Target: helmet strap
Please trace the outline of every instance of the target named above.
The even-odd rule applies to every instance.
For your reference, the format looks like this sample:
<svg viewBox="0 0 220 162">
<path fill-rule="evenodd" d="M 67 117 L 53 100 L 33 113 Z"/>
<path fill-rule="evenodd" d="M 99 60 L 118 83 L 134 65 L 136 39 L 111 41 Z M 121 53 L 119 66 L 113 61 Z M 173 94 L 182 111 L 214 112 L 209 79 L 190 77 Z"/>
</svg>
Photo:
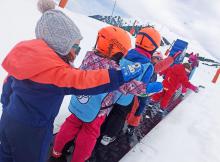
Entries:
<svg viewBox="0 0 220 162">
<path fill-rule="evenodd" d="M 99 39 L 99 35 L 96 40 L 96 42 L 94 48 L 95 49 L 96 49 L 97 43 Z"/>
</svg>

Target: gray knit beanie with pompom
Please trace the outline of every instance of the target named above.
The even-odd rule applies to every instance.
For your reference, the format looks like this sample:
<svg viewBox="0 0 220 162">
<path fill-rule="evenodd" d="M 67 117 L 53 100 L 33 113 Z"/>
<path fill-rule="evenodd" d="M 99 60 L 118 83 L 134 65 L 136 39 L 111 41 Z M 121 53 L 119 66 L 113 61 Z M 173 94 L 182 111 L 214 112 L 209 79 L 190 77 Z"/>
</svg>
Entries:
<svg viewBox="0 0 220 162">
<path fill-rule="evenodd" d="M 55 9 L 55 2 L 52 0 L 39 0 L 38 3 L 38 7 L 39 11 L 43 14 L 40 19 L 37 23 L 35 30 L 35 34 L 37 39 L 43 39 L 48 45 L 51 48 L 57 53 L 63 56 L 67 56 L 75 42 L 82 39 L 82 36 L 79 29 L 78 28 L 70 18 L 61 11 Z"/>
</svg>

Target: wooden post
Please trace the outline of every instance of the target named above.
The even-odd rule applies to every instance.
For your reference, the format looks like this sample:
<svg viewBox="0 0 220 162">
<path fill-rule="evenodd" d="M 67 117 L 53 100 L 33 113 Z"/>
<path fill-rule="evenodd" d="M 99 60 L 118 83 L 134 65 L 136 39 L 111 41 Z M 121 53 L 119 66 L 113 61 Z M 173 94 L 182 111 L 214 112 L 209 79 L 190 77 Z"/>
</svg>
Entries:
<svg viewBox="0 0 220 162">
<path fill-rule="evenodd" d="M 212 81 L 213 83 L 217 83 L 216 82 L 220 74 L 220 68 L 219 68 L 216 73 Z"/>
<path fill-rule="evenodd" d="M 59 4 L 59 7 L 64 8 L 66 5 L 68 1 L 69 0 L 61 0 Z"/>
</svg>

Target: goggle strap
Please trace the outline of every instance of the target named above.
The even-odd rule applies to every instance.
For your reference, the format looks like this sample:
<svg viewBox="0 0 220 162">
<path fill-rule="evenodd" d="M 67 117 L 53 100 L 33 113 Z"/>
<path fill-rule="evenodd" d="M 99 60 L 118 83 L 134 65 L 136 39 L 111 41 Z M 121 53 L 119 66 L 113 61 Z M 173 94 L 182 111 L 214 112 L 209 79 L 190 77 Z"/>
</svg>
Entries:
<svg viewBox="0 0 220 162">
<path fill-rule="evenodd" d="M 146 36 L 152 43 L 157 49 L 158 47 L 158 46 L 154 40 L 147 34 L 143 32 L 139 32 L 141 33 L 138 33 L 138 35 L 143 35 L 142 39 L 140 43 L 141 44 L 142 44 L 144 36 Z"/>
</svg>

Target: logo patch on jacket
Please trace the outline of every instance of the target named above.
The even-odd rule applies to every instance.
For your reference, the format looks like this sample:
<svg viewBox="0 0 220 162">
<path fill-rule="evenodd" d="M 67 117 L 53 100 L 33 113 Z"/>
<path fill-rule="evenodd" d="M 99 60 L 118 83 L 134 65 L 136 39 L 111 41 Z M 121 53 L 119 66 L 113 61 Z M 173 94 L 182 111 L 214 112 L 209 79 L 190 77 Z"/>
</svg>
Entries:
<svg viewBox="0 0 220 162">
<path fill-rule="evenodd" d="M 88 103 L 89 99 L 91 96 L 85 95 L 78 95 L 80 96 L 76 96 L 79 102 L 83 104 L 84 104 Z"/>
</svg>

